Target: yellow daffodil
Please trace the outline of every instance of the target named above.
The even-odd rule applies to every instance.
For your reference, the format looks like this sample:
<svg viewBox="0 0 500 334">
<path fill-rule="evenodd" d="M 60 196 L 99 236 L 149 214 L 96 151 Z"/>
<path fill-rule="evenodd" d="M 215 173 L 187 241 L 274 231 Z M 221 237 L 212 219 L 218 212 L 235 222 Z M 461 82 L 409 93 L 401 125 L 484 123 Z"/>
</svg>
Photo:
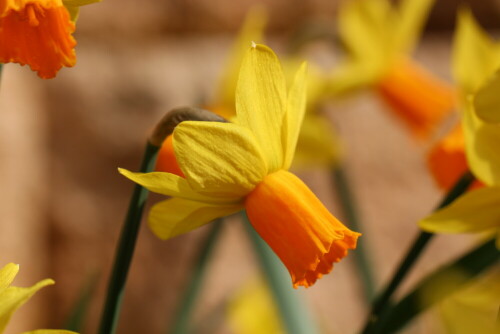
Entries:
<svg viewBox="0 0 500 334">
<path fill-rule="evenodd" d="M 455 101 L 454 92 L 449 86 L 432 75 L 410 59 L 409 54 L 414 47 L 422 29 L 428 12 L 434 0 L 402 0 L 398 9 L 394 8 L 388 0 L 353 0 L 347 2 L 340 8 L 338 21 L 340 38 L 349 54 L 349 58 L 333 72 L 325 89 L 333 95 L 339 95 L 358 88 L 367 87 L 373 88 L 391 108 L 397 117 L 401 119 L 418 138 L 426 137 L 434 132 L 440 123 L 453 109 Z"/>
<path fill-rule="evenodd" d="M 176 158 L 185 178 L 169 173 L 156 172 L 143 174 L 119 170 L 127 177 L 154 192 L 175 197 L 154 205 L 149 216 L 149 225 L 156 235 L 164 240 L 189 231 L 220 217 L 246 209 L 250 221 L 256 230 L 280 258 L 290 272 L 294 288 L 299 285 L 310 286 L 321 276 L 331 271 L 334 262 L 340 261 L 347 253 L 348 249 L 354 249 L 359 234 L 348 229 L 329 212 L 301 180 L 288 171 L 291 164 L 306 104 L 305 82 L 306 68 L 305 63 L 301 66 L 287 95 L 285 79 L 279 62 L 273 51 L 266 46 L 254 44 L 248 51 L 242 63 L 236 91 L 236 116 L 234 123 L 200 122 L 184 121 L 175 128 L 173 144 Z"/>
<path fill-rule="evenodd" d="M 500 65 L 500 44 L 493 41 L 477 23 L 468 9 L 463 8 L 458 12 L 457 27 L 454 38 L 453 53 L 453 62 L 452 66 L 453 74 L 460 96 L 460 103 L 461 109 L 465 109 L 467 96 L 477 91 L 479 87 Z M 461 123 L 457 124 L 449 133 L 434 145 L 428 157 L 428 165 L 437 184 L 443 189 L 450 189 L 453 185 L 469 168 L 465 156 L 465 142 Z M 471 114 L 467 114 L 467 119 L 475 124 L 481 121 Z M 469 150 L 469 159 L 477 159 L 475 150 Z"/>
<path fill-rule="evenodd" d="M 19 270 L 19 266 L 11 263 L 0 269 L 0 333 L 3 333 L 11 317 L 16 310 L 26 302 L 40 289 L 48 285 L 54 284 L 54 281 L 50 279 L 46 279 L 37 283 L 31 287 L 25 288 L 11 286 L 11 284 Z M 34 331 L 26 332 L 22 334 L 76 334 L 75 332 L 60 330 L 36 330 Z"/>
<path fill-rule="evenodd" d="M 500 123 L 487 123 L 480 120 L 476 113 L 489 114 L 500 113 L 500 97 L 498 93 L 500 86 L 500 73 L 497 72 L 493 78 L 487 81 L 486 85 L 479 89 L 475 95 L 469 96 L 468 107 L 464 112 L 463 119 L 466 152 L 469 165 L 476 178 L 487 186 L 468 192 L 450 205 L 426 218 L 420 222 L 421 229 L 432 232 L 454 233 L 495 231 L 498 235 L 497 245 L 500 249 L 500 132 Z"/>
<path fill-rule="evenodd" d="M 80 6 L 101 0 L 0 0 L 0 63 L 7 63 L 12 62 L 30 66 L 32 70 L 37 72 L 40 77 L 46 79 L 54 77 L 61 67 L 72 67 L 76 62 L 76 57 L 74 49 L 76 42 L 72 35 L 75 29 L 75 22 Z"/>
<path fill-rule="evenodd" d="M 447 334 L 468 334 L 472 333 L 491 334 L 498 334 L 499 330 L 497 316 L 499 311 L 500 291 L 500 271 L 496 270 L 485 275 L 452 295 L 439 304 L 438 309 Z"/>
<path fill-rule="evenodd" d="M 261 280 L 250 282 L 240 289 L 234 297 L 230 301 L 227 309 L 229 324 L 234 334 L 256 334 L 260 333 L 273 334 L 282 334 L 286 333 L 280 320 L 280 316 L 272 298 L 269 290 Z"/>
<path fill-rule="evenodd" d="M 335 164 L 339 159 L 340 154 L 339 139 L 325 117 L 314 112 L 317 108 L 317 103 L 321 97 L 320 92 L 321 86 L 319 80 L 309 80 L 307 88 L 308 94 L 308 107 L 299 136 L 297 147 L 297 152 L 294 162 L 294 167 L 323 166 L 330 166 Z M 214 98 L 205 108 L 229 120 L 235 117 L 235 94 L 239 71 L 243 58 L 246 53 L 249 44 L 253 41 L 262 41 L 266 21 L 266 13 L 260 6 L 250 11 L 236 40 L 231 50 L 219 85 Z M 173 149 L 171 137 L 164 141 L 158 156 L 155 170 L 172 173 L 182 176 L 182 172 L 178 166 Z M 294 71 L 288 69 L 297 69 L 297 60 L 288 60 L 285 65 L 285 74 L 289 74 L 292 82 Z"/>
</svg>

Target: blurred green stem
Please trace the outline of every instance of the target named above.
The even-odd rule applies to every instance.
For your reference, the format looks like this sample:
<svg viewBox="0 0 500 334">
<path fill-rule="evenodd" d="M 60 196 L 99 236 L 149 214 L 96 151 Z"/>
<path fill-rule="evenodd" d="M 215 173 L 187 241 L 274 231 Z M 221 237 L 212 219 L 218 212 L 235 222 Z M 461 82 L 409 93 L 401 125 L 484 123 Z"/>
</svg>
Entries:
<svg viewBox="0 0 500 334">
<path fill-rule="evenodd" d="M 352 193 L 348 177 L 347 176 L 345 170 L 341 164 L 338 164 L 332 171 L 335 187 L 349 228 L 357 232 L 363 233 L 363 229 L 360 222 L 355 198 Z M 373 270 L 371 266 L 371 262 L 367 250 L 365 238 L 360 238 L 357 244 L 356 251 L 352 252 L 354 260 L 361 277 L 365 299 L 369 302 L 373 301 L 375 287 Z"/>
<path fill-rule="evenodd" d="M 243 220 L 254 249 L 266 278 L 273 294 L 288 334 L 317 334 L 319 332 L 313 320 L 304 303 L 299 299 L 298 291 L 293 289 L 290 280 L 290 276 L 281 262 L 271 249 L 262 239 L 253 228 L 248 220 L 246 213 L 242 213 Z"/>
<path fill-rule="evenodd" d="M 201 289 L 207 266 L 221 231 L 223 220 L 219 219 L 214 222 L 211 230 L 202 246 L 199 250 L 199 254 L 189 282 L 185 289 L 185 293 L 177 312 L 173 320 L 173 323 L 168 333 L 175 334 L 186 334 L 190 332 L 190 325 L 189 321 L 191 317 L 195 304 L 197 298 Z"/>
<path fill-rule="evenodd" d="M 71 312 L 66 321 L 64 328 L 68 330 L 78 332 L 82 332 L 85 319 L 86 315 L 87 315 L 91 299 L 95 292 L 98 281 L 98 274 L 91 274 L 84 285 L 81 290 L 77 300 Z"/>
<path fill-rule="evenodd" d="M 392 279 L 374 302 L 371 311 L 364 328 L 362 331 L 363 334 L 371 333 L 371 329 L 377 321 L 388 305 L 393 294 L 404 279 L 428 243 L 432 238 L 434 234 L 421 231 L 399 266 Z M 460 178 L 452 189 L 447 194 L 436 210 L 440 209 L 450 204 L 457 198 L 467 191 L 469 187 L 475 179 L 473 175 L 468 171 Z"/>
<path fill-rule="evenodd" d="M 115 260 L 112 271 L 111 277 L 109 282 L 105 304 L 103 311 L 100 325 L 99 334 L 114 334 L 117 326 L 125 287 L 128 274 L 134 251 L 144 207 L 148 195 L 148 191 L 140 185 L 136 184 L 134 189 L 125 221 L 123 225 L 115 256 Z M 159 147 L 151 144 L 148 141 L 141 166 L 140 172 L 144 173 L 153 171 L 154 169 Z"/>
<path fill-rule="evenodd" d="M 495 240 L 493 239 L 481 245 L 452 263 L 437 270 L 421 281 L 416 288 L 393 307 L 384 312 L 378 322 L 370 333 L 377 334 L 382 334 L 393 333 L 403 328 L 411 318 L 433 305 L 441 301 L 448 296 L 462 287 L 472 279 L 491 266 L 495 264 L 500 265 L 500 254 L 495 245 Z"/>
</svg>

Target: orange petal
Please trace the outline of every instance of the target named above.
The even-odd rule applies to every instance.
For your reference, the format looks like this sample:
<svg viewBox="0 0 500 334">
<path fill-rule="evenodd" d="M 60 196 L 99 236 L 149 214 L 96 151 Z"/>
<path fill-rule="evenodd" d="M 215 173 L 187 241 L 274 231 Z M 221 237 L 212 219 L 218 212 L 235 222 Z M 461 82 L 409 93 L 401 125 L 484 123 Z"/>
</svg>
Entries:
<svg viewBox="0 0 500 334">
<path fill-rule="evenodd" d="M 465 141 L 461 124 L 459 123 L 444 137 L 433 146 L 427 158 L 427 163 L 433 177 L 438 186 L 443 190 L 447 190 L 451 189 L 463 174 L 469 169 L 465 152 Z M 471 185 L 471 189 L 475 189 L 483 186 L 480 181 L 476 181 Z"/>
<path fill-rule="evenodd" d="M 294 175 L 284 170 L 280 170 L 267 176 L 246 198 L 245 205 L 250 222 L 258 233 L 269 245 L 278 256 L 290 272 L 294 288 L 300 285 L 308 287 L 314 284 L 316 280 L 332 270 L 334 262 L 338 262 L 347 255 L 348 249 L 355 249 L 357 238 L 361 235 L 350 230 L 334 217 L 304 183 Z"/>
<path fill-rule="evenodd" d="M 444 118 L 452 111 L 456 101 L 455 93 L 452 88 L 416 64 L 408 60 L 399 60 L 388 72 L 379 83 L 377 87 L 377 91 L 390 107 L 394 114 L 406 124 L 417 138 L 424 138 L 430 135 L 437 127 Z"/>
<path fill-rule="evenodd" d="M 155 170 L 161 172 L 166 172 L 177 175 L 181 177 L 185 177 L 177 162 L 174 151 L 173 144 L 173 136 L 169 135 L 164 141 L 158 155 Z"/>
<path fill-rule="evenodd" d="M 76 42 L 72 36 L 76 26 L 71 21 L 68 11 L 62 4 L 56 5 L 58 1 L 26 1 L 25 6 L 19 6 L 19 0 L 14 3 L 7 2 L 0 7 L 0 53 L 0 63 L 14 62 L 23 65 L 28 64 L 32 70 L 37 72 L 40 77 L 45 79 L 54 77 L 59 69 L 63 66 L 70 67 L 77 63 L 74 49 Z"/>
</svg>

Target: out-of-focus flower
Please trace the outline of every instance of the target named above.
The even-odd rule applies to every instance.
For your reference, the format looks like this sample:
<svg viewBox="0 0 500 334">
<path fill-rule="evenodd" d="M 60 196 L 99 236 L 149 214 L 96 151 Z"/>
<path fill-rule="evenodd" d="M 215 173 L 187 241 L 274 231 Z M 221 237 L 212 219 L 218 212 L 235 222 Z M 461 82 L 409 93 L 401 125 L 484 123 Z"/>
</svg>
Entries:
<svg viewBox="0 0 500 334">
<path fill-rule="evenodd" d="M 403 121 L 417 138 L 424 138 L 433 133 L 441 122 L 453 109 L 455 102 L 455 93 L 449 86 L 421 67 L 408 57 L 414 47 L 419 36 L 433 0 L 403 0 L 398 8 L 393 8 L 388 0 L 353 0 L 345 3 L 340 9 L 338 21 L 340 37 L 348 53 L 348 58 L 334 70 L 324 88 L 332 95 L 340 95 L 356 89 L 368 87 L 374 89 L 391 108 L 397 117 Z"/>
<path fill-rule="evenodd" d="M 12 62 L 30 66 L 32 70 L 37 72 L 41 78 L 53 78 L 61 67 L 72 67 L 76 62 L 76 57 L 74 49 L 76 42 L 72 35 L 75 29 L 75 21 L 77 17 L 79 7 L 86 4 L 96 2 L 101 0 L 0 0 L 0 63 L 7 63 Z"/>
<path fill-rule="evenodd" d="M 459 91 L 461 109 L 465 108 L 467 96 L 475 92 L 479 87 L 500 65 L 500 43 L 495 43 L 479 26 L 468 9 L 462 8 L 458 14 L 457 28 L 454 39 L 453 54 L 453 75 Z M 462 124 L 457 124 L 450 132 L 434 145 L 428 156 L 428 165 L 437 184 L 444 190 L 449 190 L 469 168 L 466 160 Z"/>
<path fill-rule="evenodd" d="M 253 44 L 242 62 L 236 93 L 236 117 L 233 123 L 201 122 L 186 121 L 179 124 L 174 130 L 174 143 L 175 155 L 185 178 L 173 174 L 158 172 L 143 174 L 120 170 L 122 174 L 152 191 L 175 197 L 154 205 L 149 216 L 149 224 L 156 235 L 164 240 L 189 231 L 220 217 L 246 209 L 250 221 L 256 230 L 280 258 L 291 274 L 293 285 L 311 286 L 321 276 L 331 271 L 333 264 L 347 255 L 347 250 L 355 248 L 359 234 L 348 229 L 329 212 L 303 182 L 288 171 L 292 161 L 306 103 L 305 81 L 306 69 L 305 63 L 301 66 L 288 93 L 284 76 L 279 62 L 273 51 L 266 46 Z"/>
<path fill-rule="evenodd" d="M 339 139 L 326 118 L 315 112 L 318 102 L 322 97 L 322 83 L 320 83 L 319 75 L 309 77 L 307 89 L 308 95 L 308 105 L 307 110 L 297 144 L 297 150 L 294 162 L 294 167 L 324 166 L 332 166 L 338 162 L 340 154 Z M 229 53 L 219 86 L 213 99 L 205 108 L 229 120 L 236 116 L 235 107 L 235 94 L 239 71 L 244 56 L 251 42 L 259 42 L 263 40 L 263 33 L 267 19 L 265 10 L 259 6 L 250 11 L 240 32 Z M 175 158 L 171 141 L 166 140 L 162 146 L 158 156 L 158 161 L 155 170 L 179 175 L 179 168 L 175 164 Z M 284 69 L 289 83 L 293 80 L 294 71 L 300 63 L 293 59 L 289 59 L 285 63 Z"/>
<path fill-rule="evenodd" d="M 491 334 L 497 334 L 499 329 L 497 319 L 497 315 L 499 310 L 500 292 L 500 271 L 496 270 L 486 274 L 444 300 L 438 306 L 438 311 L 446 332 L 450 334 L 468 334 L 472 333 Z"/>
<path fill-rule="evenodd" d="M 481 121 L 476 113 L 492 115 L 496 112 L 500 113 L 500 75 L 498 71 L 475 95 L 469 96 L 466 110 L 463 114 L 463 125 L 465 137 L 465 144 L 468 162 L 471 169 L 476 178 L 485 184 L 484 188 L 473 190 L 462 196 L 448 206 L 436 212 L 423 220 L 419 224 L 422 229 L 432 232 L 451 233 L 482 232 L 492 231 L 498 235 L 496 246 L 500 249 L 500 123 L 489 123 Z"/>
<path fill-rule="evenodd" d="M 50 279 L 45 279 L 30 287 L 24 288 L 11 286 L 11 284 L 19 270 L 19 266 L 11 263 L 0 269 L 0 333 L 3 333 L 13 313 L 29 299 L 33 295 L 40 289 L 48 285 L 54 284 L 54 281 Z M 60 330 L 36 330 L 34 331 L 26 332 L 22 334 L 76 334 L 75 332 Z"/>
<path fill-rule="evenodd" d="M 234 334 L 256 334 L 260 333 L 273 334 L 282 334 L 286 333 L 280 320 L 279 314 L 272 298 L 269 290 L 261 280 L 249 282 L 241 288 L 229 302 L 227 310 L 227 315 L 230 328 Z"/>
</svg>

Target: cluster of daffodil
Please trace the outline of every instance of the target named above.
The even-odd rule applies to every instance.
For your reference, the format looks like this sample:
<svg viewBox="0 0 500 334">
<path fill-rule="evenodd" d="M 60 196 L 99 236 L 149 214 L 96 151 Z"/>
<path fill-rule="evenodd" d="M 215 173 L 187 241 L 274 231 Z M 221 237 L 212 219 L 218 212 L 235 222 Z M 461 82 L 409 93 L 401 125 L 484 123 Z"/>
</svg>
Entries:
<svg viewBox="0 0 500 334">
<path fill-rule="evenodd" d="M 155 172 L 149 160 L 143 174 L 120 169 L 120 173 L 138 184 L 119 247 L 100 330 L 100 334 L 113 334 L 116 329 L 120 303 L 142 212 L 146 189 L 170 197 L 154 205 L 148 215 L 149 228 L 160 238 L 166 240 L 188 232 L 212 221 L 244 210 L 253 228 L 277 255 L 289 272 L 293 287 L 310 287 L 357 246 L 359 233 L 348 228 L 331 214 L 307 186 L 289 170 L 293 165 L 316 164 L 334 166 L 339 163 L 338 141 L 326 117 L 318 111 L 320 102 L 370 88 L 388 105 L 388 109 L 421 141 L 432 139 L 457 108 L 461 120 L 446 137 L 438 141 L 429 153 L 428 164 L 437 184 L 450 193 L 441 208 L 418 223 L 424 231 L 435 233 L 483 232 L 484 239 L 496 238 L 496 247 L 500 249 L 500 109 L 500 47 L 483 32 L 467 9 L 460 9 L 454 44 L 453 73 L 456 87 L 437 78 L 411 58 L 410 54 L 417 42 L 434 0 L 402 0 L 397 8 L 387 0 L 351 0 L 341 6 L 338 18 L 339 38 L 346 52 L 345 59 L 334 69 L 324 74 L 314 67 L 310 82 L 306 80 L 307 65 L 303 62 L 293 76 L 288 70 L 295 62 L 292 57 L 283 68 L 274 52 L 269 47 L 254 42 L 263 40 L 264 15 L 257 10 L 249 17 L 235 45 L 216 97 L 205 107 L 221 117 L 221 121 L 181 120 L 161 143 L 155 143 L 149 154 L 154 157 L 161 146 Z M 0 0 L 0 63 L 27 64 L 43 78 L 53 78 L 62 66 L 71 67 L 76 63 L 74 31 L 79 7 L 100 0 Z M 276 322 L 264 293 L 251 291 L 241 303 L 235 302 L 230 313 L 241 333 L 266 331 L 280 333 L 286 331 Z M 388 311 L 389 299 L 432 235 L 423 231 L 392 281 L 374 305 L 372 314 L 363 333 L 385 333 L 397 328 L 385 323 L 399 314 L 398 304 Z M 4 329 L 13 312 L 39 289 L 54 282 L 46 279 L 30 288 L 10 287 L 19 267 L 11 263 L 0 270 L 0 333 Z M 498 270 L 481 284 L 478 293 L 473 289 L 460 291 L 440 304 L 450 329 L 457 326 L 449 317 L 462 317 L 462 309 L 453 311 L 454 299 L 471 306 L 474 311 L 492 303 L 483 289 L 499 292 Z M 266 327 L 252 329 L 254 312 L 248 312 L 247 300 L 269 318 Z M 491 251 L 487 244 L 457 262 L 463 267 L 468 267 L 475 255 Z M 461 190 L 461 178 L 470 169 L 477 181 Z M 474 274 L 458 280 L 462 283 L 491 265 L 489 260 L 480 266 L 470 267 Z M 31 333 L 72 333 L 65 331 L 39 330 Z M 476 328 L 475 322 L 467 322 L 461 327 Z M 483 331 L 496 330 L 488 323 Z M 498 259 L 498 251 L 487 259 Z M 299 158 L 294 160 L 296 146 Z"/>
</svg>

